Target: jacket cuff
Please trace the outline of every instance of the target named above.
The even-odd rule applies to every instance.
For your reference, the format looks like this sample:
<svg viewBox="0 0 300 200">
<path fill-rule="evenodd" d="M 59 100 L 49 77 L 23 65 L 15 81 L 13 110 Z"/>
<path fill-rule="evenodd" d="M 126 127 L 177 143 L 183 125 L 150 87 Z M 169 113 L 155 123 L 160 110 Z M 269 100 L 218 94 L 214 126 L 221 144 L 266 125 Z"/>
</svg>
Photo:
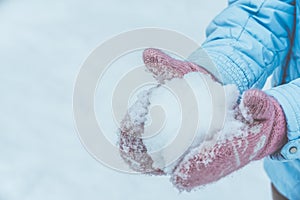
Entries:
<svg viewBox="0 0 300 200">
<path fill-rule="evenodd" d="M 223 53 L 208 51 L 210 50 L 205 49 L 205 53 L 203 51 L 201 48 L 196 51 L 192 53 L 188 59 L 189 62 L 192 62 L 206 69 L 224 84 L 235 84 L 238 88 L 241 93 L 250 88 L 250 82 L 243 69 L 249 66 L 244 66 L 245 62 L 236 54 L 232 54 L 224 55 Z M 209 61 L 204 59 L 203 58 L 203 54 L 206 54 L 206 57 L 208 57 Z"/>
</svg>

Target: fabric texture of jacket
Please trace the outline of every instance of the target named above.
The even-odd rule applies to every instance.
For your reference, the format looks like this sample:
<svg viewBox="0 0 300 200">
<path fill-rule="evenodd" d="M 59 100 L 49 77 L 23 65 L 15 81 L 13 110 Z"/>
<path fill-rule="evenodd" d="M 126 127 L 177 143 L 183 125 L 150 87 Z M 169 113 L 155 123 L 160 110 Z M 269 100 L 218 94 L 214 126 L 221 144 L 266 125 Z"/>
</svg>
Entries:
<svg viewBox="0 0 300 200">
<path fill-rule="evenodd" d="M 199 58 L 200 49 L 195 51 L 188 60 L 196 63 L 206 68 L 212 73 L 226 84 L 236 84 L 241 93 L 250 88 L 262 88 L 270 75 L 273 75 L 272 82 L 273 88 L 265 92 L 274 97 L 281 105 L 284 111 L 287 123 L 287 135 L 288 141 L 278 152 L 265 159 L 264 164 L 266 171 L 276 188 L 285 196 L 290 199 L 300 199 L 300 37 L 300 0 L 230 0 L 228 7 L 217 16 L 211 23 L 207 29 L 207 38 L 201 48 L 206 52 L 214 63 L 214 67 L 203 65 Z"/>
</svg>

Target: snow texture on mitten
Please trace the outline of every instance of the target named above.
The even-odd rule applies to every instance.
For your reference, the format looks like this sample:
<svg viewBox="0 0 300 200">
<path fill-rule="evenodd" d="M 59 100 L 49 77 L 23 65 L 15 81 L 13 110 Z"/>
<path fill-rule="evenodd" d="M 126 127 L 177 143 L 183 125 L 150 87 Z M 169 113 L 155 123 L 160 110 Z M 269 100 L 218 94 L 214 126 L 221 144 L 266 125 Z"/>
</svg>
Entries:
<svg viewBox="0 0 300 200">
<path fill-rule="evenodd" d="M 124 161 L 134 170 L 138 172 L 155 174 L 158 175 L 162 175 L 165 173 L 161 169 L 153 168 L 153 160 L 147 152 L 147 148 L 143 142 L 142 135 L 144 131 L 144 127 L 146 119 L 146 115 L 148 114 L 149 98 L 151 91 L 145 91 L 139 95 L 138 99 L 135 103 L 128 111 L 121 123 L 120 130 L 120 140 L 119 142 L 120 154 Z"/>
</svg>

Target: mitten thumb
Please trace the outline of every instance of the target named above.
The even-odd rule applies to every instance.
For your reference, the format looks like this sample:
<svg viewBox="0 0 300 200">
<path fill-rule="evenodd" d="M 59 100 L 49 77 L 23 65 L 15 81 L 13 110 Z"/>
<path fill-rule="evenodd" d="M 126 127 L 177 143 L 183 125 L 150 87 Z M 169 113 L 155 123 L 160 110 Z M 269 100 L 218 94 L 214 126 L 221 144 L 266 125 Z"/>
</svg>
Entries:
<svg viewBox="0 0 300 200">
<path fill-rule="evenodd" d="M 262 91 L 257 89 L 252 89 L 245 92 L 242 97 L 242 101 L 240 105 L 240 108 L 243 116 L 247 121 L 260 120 L 265 120 L 270 118 L 274 112 L 274 106 L 272 100 L 271 102 L 271 97 Z"/>
<path fill-rule="evenodd" d="M 143 51 L 143 60 L 146 67 L 154 76 L 158 81 L 162 82 L 166 80 L 170 80 L 174 78 L 181 78 L 186 74 L 192 72 L 201 72 L 201 73 L 209 75 L 214 81 L 218 80 L 212 75 L 206 69 L 191 62 L 179 60 L 172 57 L 158 49 L 150 48 L 147 49 Z"/>
</svg>

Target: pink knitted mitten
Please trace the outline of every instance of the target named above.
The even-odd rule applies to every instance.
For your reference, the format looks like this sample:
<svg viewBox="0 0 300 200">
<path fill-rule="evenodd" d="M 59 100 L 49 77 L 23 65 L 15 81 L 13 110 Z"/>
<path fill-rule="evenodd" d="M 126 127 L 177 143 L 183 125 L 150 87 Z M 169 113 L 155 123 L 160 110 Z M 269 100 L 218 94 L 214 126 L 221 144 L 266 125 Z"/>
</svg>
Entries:
<svg viewBox="0 0 300 200">
<path fill-rule="evenodd" d="M 253 89 L 245 92 L 243 96 L 242 101 L 236 111 L 236 118 L 242 121 L 247 125 L 243 131 L 245 134 L 237 135 L 233 134 L 231 138 L 213 141 L 210 145 L 204 145 L 198 148 L 196 153 L 191 153 L 186 155 L 185 157 L 173 172 L 173 175 L 171 179 L 175 186 L 181 190 L 185 190 L 189 191 L 197 186 L 204 185 L 216 181 L 225 176 L 241 168 L 253 160 L 258 160 L 277 151 L 284 143 L 286 139 L 286 123 L 283 111 L 277 101 L 260 90 Z"/>
</svg>

